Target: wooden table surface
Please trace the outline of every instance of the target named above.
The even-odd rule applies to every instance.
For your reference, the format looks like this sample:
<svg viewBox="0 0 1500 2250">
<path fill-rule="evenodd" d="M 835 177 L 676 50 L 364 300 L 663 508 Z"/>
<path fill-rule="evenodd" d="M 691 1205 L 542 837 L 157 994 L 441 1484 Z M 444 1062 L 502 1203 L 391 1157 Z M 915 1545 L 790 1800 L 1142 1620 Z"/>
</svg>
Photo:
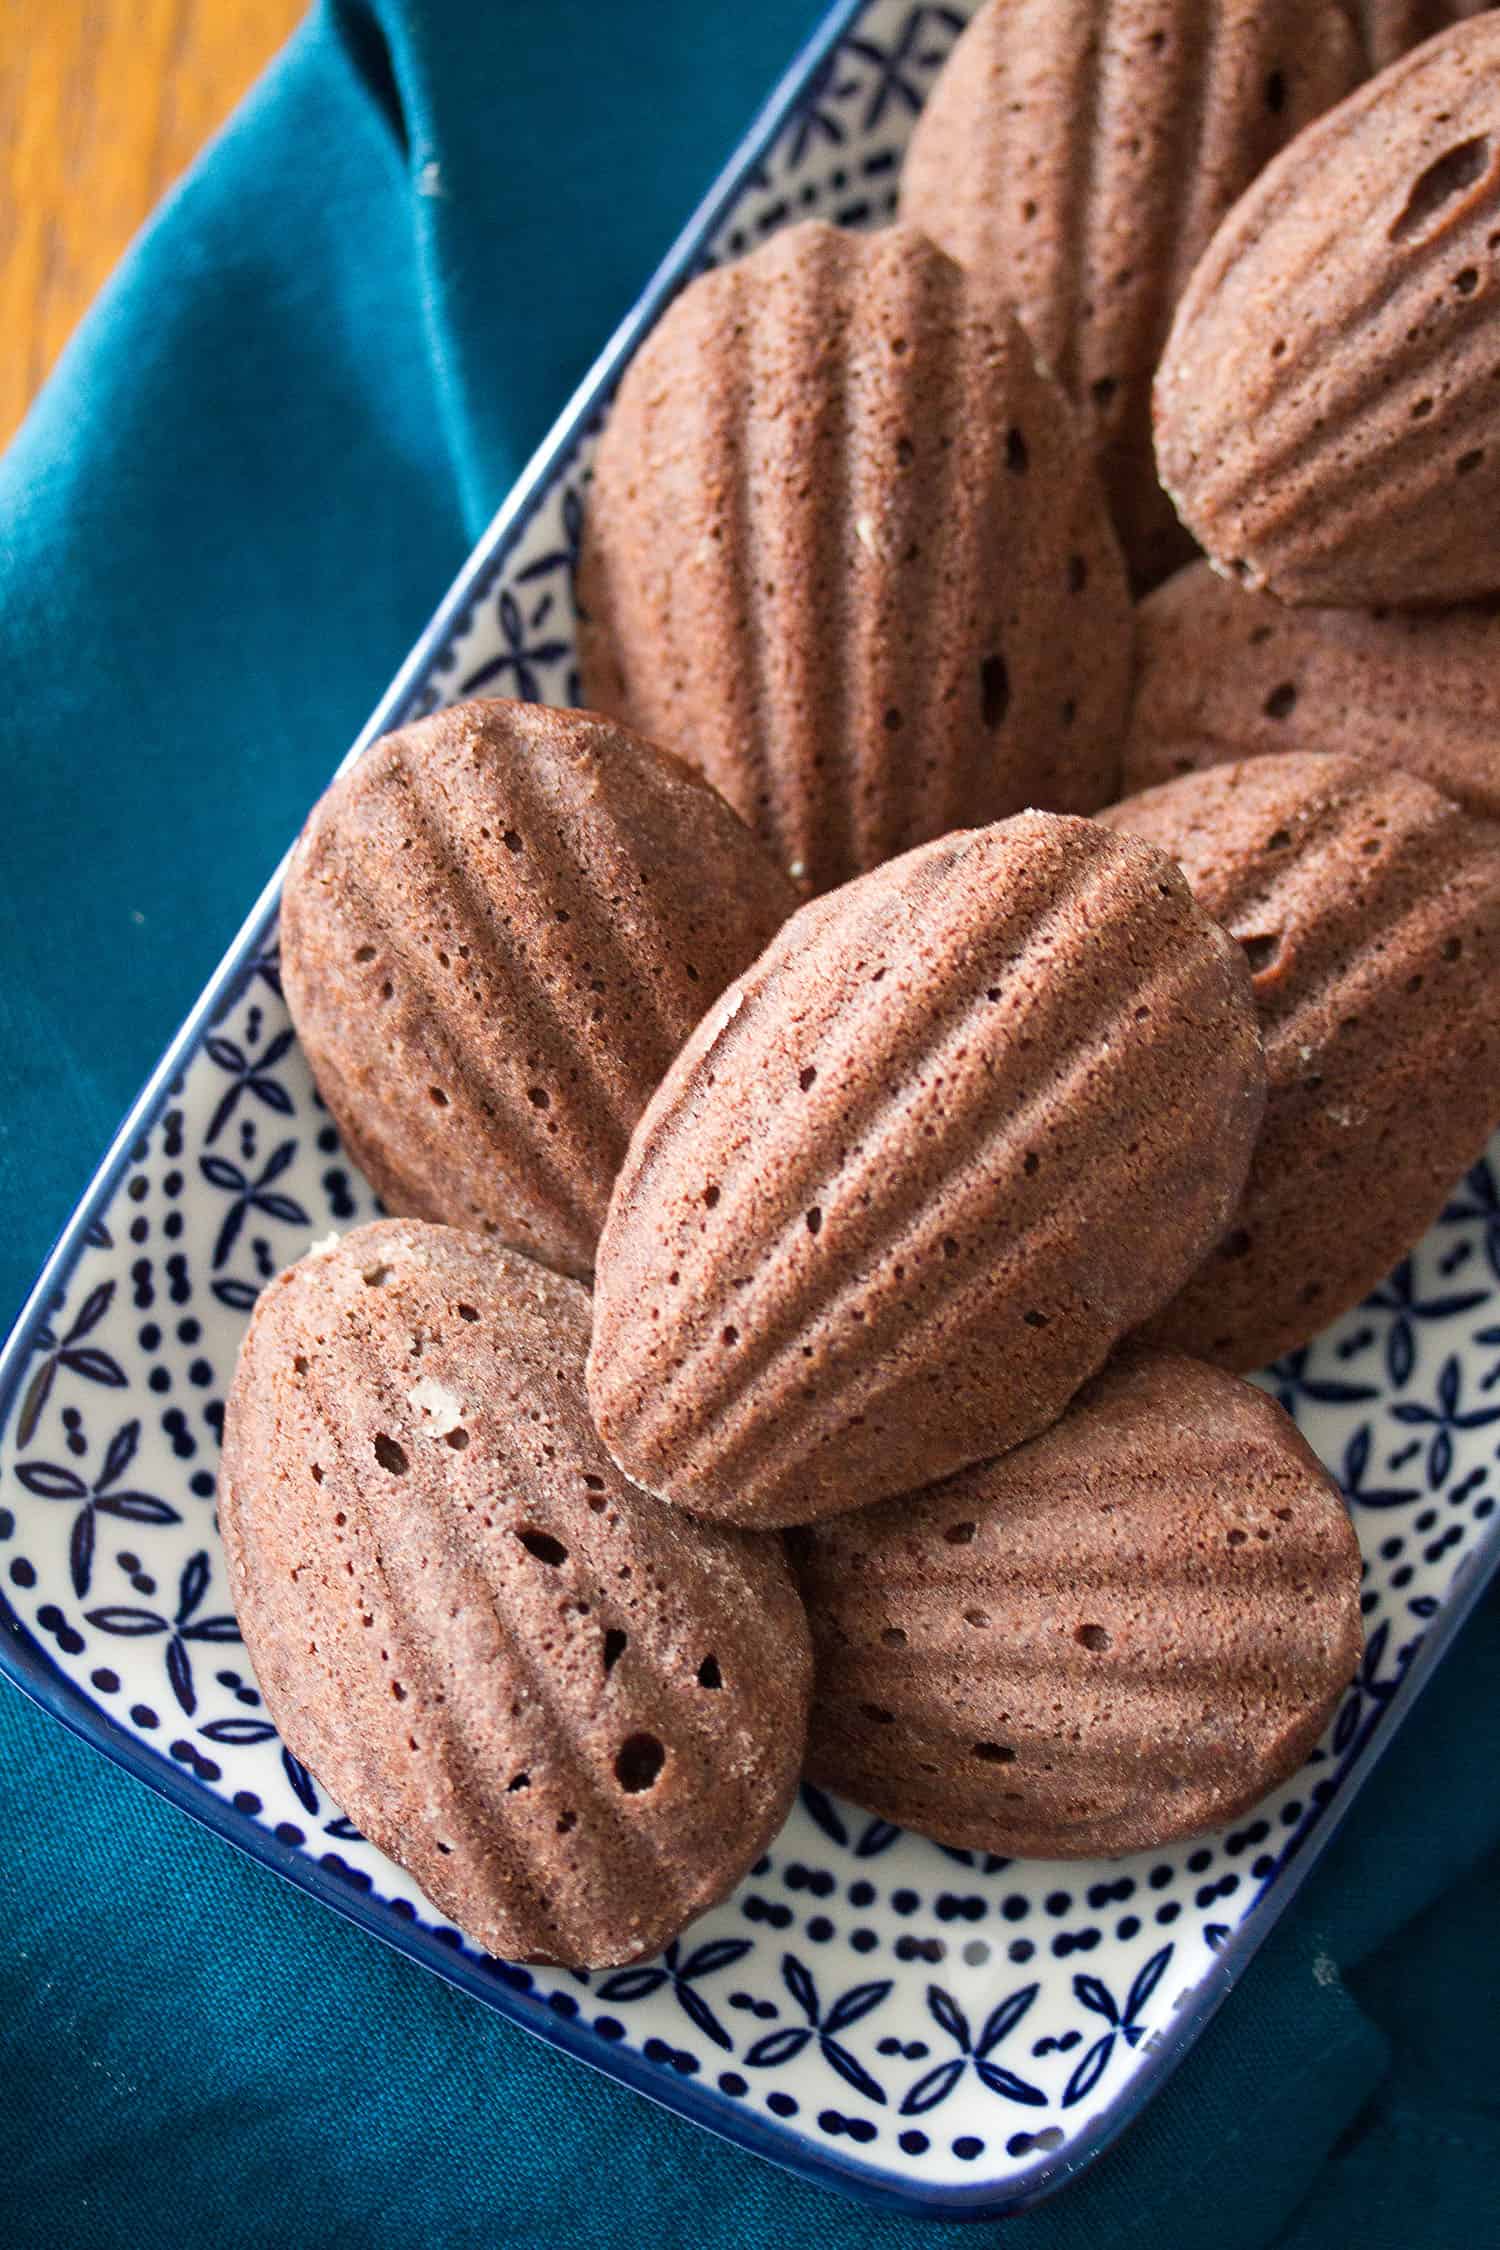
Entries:
<svg viewBox="0 0 1500 2250">
<path fill-rule="evenodd" d="M 307 0 L 0 0 L 0 445 L 8 439 L 86 306 L 147 214 L 223 119 L 302 15 Z"/>
</svg>

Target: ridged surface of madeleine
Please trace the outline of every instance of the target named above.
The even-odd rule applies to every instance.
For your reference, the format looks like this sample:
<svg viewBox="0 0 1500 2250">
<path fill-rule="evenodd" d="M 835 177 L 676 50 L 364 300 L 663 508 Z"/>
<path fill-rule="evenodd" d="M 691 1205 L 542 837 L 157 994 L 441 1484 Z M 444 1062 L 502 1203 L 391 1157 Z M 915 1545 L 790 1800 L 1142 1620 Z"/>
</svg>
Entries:
<svg viewBox="0 0 1500 2250">
<path fill-rule="evenodd" d="M 1305 131 L 1260 177 L 1221 225 L 1182 297 L 1155 384 L 1156 443 L 1161 476 L 1186 522 L 1219 568 L 1294 605 L 1435 604 L 1462 601 L 1500 590 L 1500 131 L 1500 16 L 1488 14 L 1459 25 L 1399 60 Z"/>
<path fill-rule="evenodd" d="M 1345 753 L 1415 774 L 1475 814 L 1500 817 L 1500 603 L 1476 603 L 1438 611 L 1294 609 L 1223 580 L 1204 563 L 1180 573 L 1154 593 L 1138 610 L 1136 690 L 1124 761 L 1123 794 L 1134 793 L 1188 772 L 1266 752 Z"/>
<path fill-rule="evenodd" d="M 689 285 L 644 344 L 625 376 L 598 448 L 578 577 L 585 693 L 694 761 L 801 881 L 821 890 L 932 836 L 1031 806 L 1089 812 L 1114 794 L 1129 681 L 1131 622 L 1121 562 L 1095 473 L 1072 414 L 1005 308 L 984 321 L 961 272 L 910 227 L 861 237 L 808 221 Z"/>
<path fill-rule="evenodd" d="M 1492 0 L 1356 0 L 1357 12 L 1372 69 L 1380 70 L 1431 36 L 1457 22 L 1488 12 Z"/>
<path fill-rule="evenodd" d="M 1233 1820 L 1295 1771 L 1315 1743 L 1360 1659 L 1360 1551 L 1338 1490 L 1280 1407 L 1240 1379 L 1176 1354 L 1129 1350 L 1111 1363 L 1047 1432 L 1004 1457 L 928 1490 L 796 1535 L 794 1552 L 814 1638 L 815 1684 L 808 1775 L 884 1817 L 950 1845 L 1021 1857 L 1090 1857 L 1152 1848 Z"/>
<path fill-rule="evenodd" d="M 988 0 L 959 41 L 917 123 L 902 175 L 902 209 L 1001 302 L 1014 303 L 1042 358 L 1083 412 L 1136 582 L 1152 585 L 1192 552 L 1192 544 L 1158 482 L 1151 436 L 1149 388 L 1177 298 L 1220 219 L 1272 155 L 1357 83 L 1363 67 L 1359 41 L 1339 0 Z"/>
<path fill-rule="evenodd" d="M 480 1229 L 574 1275 L 587 1275 L 613 1177 L 646 1099 L 706 1005 L 757 953 L 797 902 L 791 887 L 720 798 L 682 763 L 607 719 L 493 700 L 456 706 L 385 737 L 332 786 L 312 814 L 290 862 L 281 909 L 282 978 L 301 1042 L 350 1152 L 390 1210 Z"/>
<path fill-rule="evenodd" d="M 1241 943 L 1253 973 L 1268 1071 L 1268 1102 L 1243 1199 L 1227 1232 L 1180 1294 L 1145 1329 L 1149 1337 L 1236 1368 L 1254 1368 L 1301 1344 L 1372 1289 L 1425 1232 L 1500 1120 L 1500 824 L 1472 818 L 1420 780 L 1347 758 L 1285 753 L 1191 774 L 1110 808 L 1107 824 L 1150 841 L 1179 861 L 1199 900 Z"/>
<path fill-rule="evenodd" d="M 601 1236 L 588 1388 L 604 1442 L 634 1481 L 703 1514 L 749 1523 L 791 1523 L 874 1502 L 1006 1449 L 1050 1422 L 1118 1339 L 1170 1296 L 1218 1234 L 1239 1197 L 1263 1099 L 1262 1063 L 1244 961 L 1159 853 L 1126 846 L 1092 821 L 1034 813 L 928 845 L 803 908 L 688 1041 L 638 1127 Z"/>
<path fill-rule="evenodd" d="M 369 1839 L 396 1859 L 474 1942 L 499 1955 L 592 1967 L 648 1955 L 728 1891 L 778 1829 L 791 1801 L 803 1748 L 810 1669 L 806 1622 L 778 1542 L 689 1521 L 629 1487 L 594 1438 L 581 1386 L 590 1312 L 583 1288 L 474 1236 L 413 1221 L 382 1221 L 287 1270 L 262 1295 L 244 1341 L 226 1415 L 219 1507 L 236 1613 L 268 1709 L 286 1744 Z"/>
</svg>

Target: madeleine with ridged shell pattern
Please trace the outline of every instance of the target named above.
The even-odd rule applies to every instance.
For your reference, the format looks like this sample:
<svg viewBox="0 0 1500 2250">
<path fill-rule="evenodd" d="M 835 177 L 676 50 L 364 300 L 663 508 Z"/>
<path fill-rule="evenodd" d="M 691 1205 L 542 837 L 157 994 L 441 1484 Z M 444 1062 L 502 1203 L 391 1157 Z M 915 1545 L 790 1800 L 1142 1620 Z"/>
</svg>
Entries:
<svg viewBox="0 0 1500 2250">
<path fill-rule="evenodd" d="M 1293 605 L 1447 604 L 1500 591 L 1500 14 L 1487 14 L 1456 26 L 1406 55 L 1306 130 L 1250 187 L 1218 230 L 1184 293 L 1154 385 L 1158 468 L 1185 521 L 1220 569 Z"/>
<path fill-rule="evenodd" d="M 1500 823 L 1473 818 L 1419 779 L 1349 758 L 1283 752 L 1190 774 L 1125 801 L 1102 817 L 1112 828 L 1147 839 L 1179 862 L 1201 904 L 1239 940 L 1252 970 L 1266 1053 L 1268 1100 L 1243 1199 L 1227 1232 L 1177 1298 L 1146 1326 L 1148 1337 L 1239 1369 L 1256 1368 L 1299 1346 L 1374 1288 L 1438 1217 L 1448 1196 L 1500 1120 Z"/>
<path fill-rule="evenodd" d="M 1266 163 L 1307 123 L 1349 92 L 1364 72 L 1359 40 L 1339 0 L 987 0 L 959 39 L 916 125 L 902 174 L 901 209 L 996 297 L 1014 304 L 1039 353 L 1083 414 L 1136 583 L 1152 585 L 1193 550 L 1157 478 L 1151 435 L 1151 381 L 1179 294 L 1223 214 Z"/>
<path fill-rule="evenodd" d="M 856 236 L 810 221 L 780 232 L 748 258 L 692 281 L 641 348 L 625 376 L 597 452 L 579 567 L 580 651 L 587 701 L 623 716 L 698 765 L 799 880 L 820 891 L 931 837 L 1032 806 L 1087 813 L 1114 795 L 1128 696 L 1132 621 L 1118 546 L 1075 418 L 1005 307 L 983 318 L 962 273 L 913 228 Z"/>
<path fill-rule="evenodd" d="M 793 889 L 715 792 L 678 759 L 598 716 L 493 699 L 458 705 L 385 736 L 331 786 L 310 817 L 290 863 L 281 908 L 281 963 L 288 1004 L 319 1088 L 354 1159 L 391 1211 L 477 1228 L 574 1276 L 587 1276 L 613 1178 L 647 1097 L 710 1000 L 753 958 L 797 903 Z"/>
<path fill-rule="evenodd" d="M 1288 1416 L 1258 1389 L 1223 1371 L 1172 1353 L 1122 1352 L 1047 1431 L 1014 1451 L 933 1488 L 793 1535 L 794 1553 L 812 1627 L 816 1675 L 807 1771 L 814 1781 L 946 1845 L 1027 1858 L 1095 1857 L 1154 1848 L 1234 1820 L 1296 1770 L 1316 1742 L 1356 1669 L 1361 1647 L 1360 1550 L 1340 1493 Z"/>
<path fill-rule="evenodd" d="M 793 1796 L 805 1735 L 811 1660 L 805 1618 L 778 1541 L 689 1521 L 629 1487 L 605 1454 L 589 1422 L 582 1381 L 590 1308 L 582 1287 L 478 1236 L 415 1221 L 379 1221 L 289 1268 L 263 1292 L 243 1342 L 226 1414 L 218 1506 L 236 1612 L 267 1708 L 284 1741 L 367 1838 L 399 1862 L 467 1936 L 493 1954 L 587 1968 L 648 1956 L 732 1888 L 780 1826 Z"/>
<path fill-rule="evenodd" d="M 588 1390 L 602 1438 L 633 1481 L 703 1515 L 752 1524 L 793 1524 L 904 1492 L 1020 1442 L 1051 1421 L 1118 1340 L 1174 1292 L 1221 1230 L 1240 1194 L 1264 1098 L 1263 1067 L 1245 961 L 1164 857 L 1079 818 L 1031 813 L 931 843 L 804 907 L 691 1037 L 636 1130 L 600 1242 Z"/>
<path fill-rule="evenodd" d="M 1250 593 L 1201 564 L 1179 573 L 1139 606 L 1136 687 L 1123 764 L 1123 794 L 1133 794 L 1185 773 L 1267 752 L 1346 753 L 1423 778 L 1470 812 L 1500 817 L 1500 601 L 1434 610 L 1290 608 L 1268 595 Z"/>
</svg>

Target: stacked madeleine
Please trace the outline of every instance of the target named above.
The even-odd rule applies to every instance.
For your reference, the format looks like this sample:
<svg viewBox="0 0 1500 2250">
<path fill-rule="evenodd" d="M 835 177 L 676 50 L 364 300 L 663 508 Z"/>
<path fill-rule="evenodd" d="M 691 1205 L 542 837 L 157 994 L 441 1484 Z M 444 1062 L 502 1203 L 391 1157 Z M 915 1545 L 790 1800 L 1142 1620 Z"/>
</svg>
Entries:
<svg viewBox="0 0 1500 2250">
<path fill-rule="evenodd" d="M 391 735 L 328 791 L 293 855 L 282 915 L 285 990 L 324 1099 L 392 1216 L 304 1259 L 267 1288 L 247 1331 L 226 1417 L 221 1517 L 244 1639 L 285 1742 L 475 1942 L 511 1956 L 599 1966 L 648 1954 L 736 1883 L 785 1817 L 800 1771 L 946 1843 L 1047 1858 L 1139 1850 L 1233 1819 L 1299 1765 L 1358 1663 L 1360 1554 L 1339 1491 L 1283 1413 L 1241 1378 L 1353 1305 L 1415 1241 L 1500 1119 L 1500 875 L 1499 397 L 1500 21 L 1478 17 L 1415 47 L 1428 11 L 1111 0 L 988 0 L 955 50 L 912 145 L 900 224 L 865 238 L 807 222 L 685 289 L 629 368 L 599 448 L 577 583 L 586 713 L 475 702 Z M 1209 555 L 1130 603 L 1200 541 Z"/>
</svg>

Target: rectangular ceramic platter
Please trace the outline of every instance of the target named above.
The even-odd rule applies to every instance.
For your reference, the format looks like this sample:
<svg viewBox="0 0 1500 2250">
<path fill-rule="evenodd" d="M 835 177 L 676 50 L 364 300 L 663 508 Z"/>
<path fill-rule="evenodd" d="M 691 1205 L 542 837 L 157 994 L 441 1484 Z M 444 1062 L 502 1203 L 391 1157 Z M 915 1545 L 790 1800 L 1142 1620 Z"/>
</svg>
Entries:
<svg viewBox="0 0 1500 2250">
<path fill-rule="evenodd" d="M 652 1965 L 590 1976 L 515 1968 L 476 1955 L 284 1752 L 264 1715 L 231 1615 L 213 1509 L 219 1426 L 237 1343 L 260 1285 L 319 1238 L 372 1215 L 372 1195 L 342 1154 L 292 1036 L 278 982 L 272 891 L 151 1082 L 51 1261 L 0 1365 L 0 1664 L 56 1716 L 216 1830 L 510 2018 L 725 2136 L 811 2177 L 931 2213 L 999 2212 L 1038 2198 L 1085 2163 L 1162 2081 L 1266 1933 L 1500 1555 L 1491 1491 L 1500 1412 L 1500 1156 L 1475 1170 L 1430 1238 L 1366 1307 L 1267 1378 L 1348 1492 L 1366 1555 L 1364 1669 L 1305 1770 L 1232 1832 L 1159 1854 L 1100 1864 L 1020 1864 L 943 1849 L 811 1792 L 737 1894 Z M 911 121 L 968 10 L 875 0 L 827 22 L 480 547 L 364 737 L 456 698 L 486 693 L 575 702 L 571 571 L 598 418 L 627 355 L 682 278 L 808 213 L 860 227 L 887 219 Z"/>
</svg>

